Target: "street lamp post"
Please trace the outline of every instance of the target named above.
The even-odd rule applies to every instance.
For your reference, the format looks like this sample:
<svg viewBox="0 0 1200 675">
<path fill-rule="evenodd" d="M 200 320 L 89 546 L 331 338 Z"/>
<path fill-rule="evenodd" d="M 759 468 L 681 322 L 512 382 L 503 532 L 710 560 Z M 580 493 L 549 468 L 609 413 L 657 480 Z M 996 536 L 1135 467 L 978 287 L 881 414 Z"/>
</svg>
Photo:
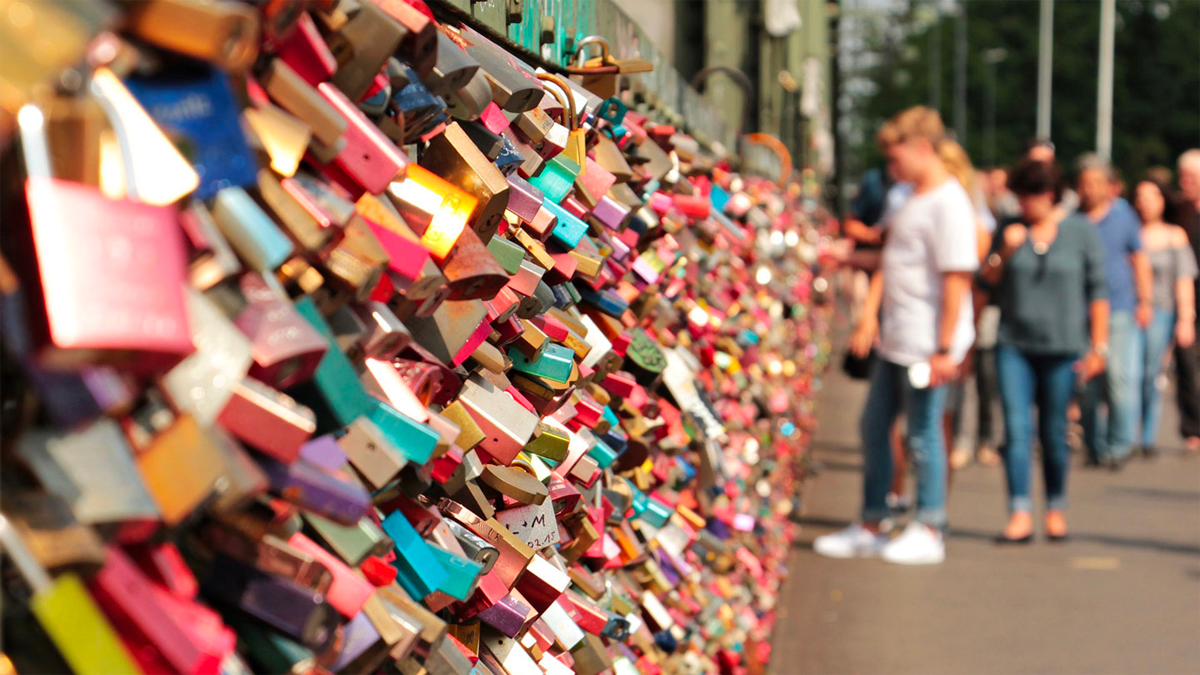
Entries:
<svg viewBox="0 0 1200 675">
<path fill-rule="evenodd" d="M 1102 158 L 1111 159 L 1112 143 L 1113 94 L 1114 49 L 1115 31 L 1115 0 L 1101 0 L 1100 11 L 1100 48 L 1098 70 L 1098 92 L 1096 138 L 1096 151 Z"/>
<path fill-rule="evenodd" d="M 1049 139 L 1051 134 L 1051 105 L 1053 54 L 1053 21 L 1054 11 L 1053 4 L 1054 0 L 1041 0 L 1040 8 L 1038 66 L 1038 83 L 1036 137 Z"/>
</svg>

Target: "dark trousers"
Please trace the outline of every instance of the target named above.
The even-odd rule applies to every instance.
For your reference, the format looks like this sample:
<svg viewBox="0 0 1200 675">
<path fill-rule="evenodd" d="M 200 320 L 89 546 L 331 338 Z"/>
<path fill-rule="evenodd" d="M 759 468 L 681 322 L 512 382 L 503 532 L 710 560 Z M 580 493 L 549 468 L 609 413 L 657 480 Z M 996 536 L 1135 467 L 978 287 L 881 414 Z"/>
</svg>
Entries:
<svg viewBox="0 0 1200 675">
<path fill-rule="evenodd" d="M 1186 349 L 1177 346 L 1175 351 L 1177 398 L 1180 415 L 1180 430 L 1183 437 L 1200 437 L 1200 381 L 1198 381 L 1198 371 L 1200 367 L 1199 345 L 1195 344 Z"/>
<path fill-rule="evenodd" d="M 975 373 L 978 399 L 978 417 L 977 440 L 979 445 L 995 445 L 997 441 L 996 426 L 996 417 L 994 413 L 994 406 L 998 398 L 996 351 L 992 349 L 980 349 L 976 351 Z"/>
<path fill-rule="evenodd" d="M 999 391 L 997 377 L 996 348 L 974 350 L 974 376 L 977 394 L 977 405 L 976 451 L 981 446 L 994 446 L 998 443 L 996 434 L 998 423 L 995 407 L 999 400 Z M 961 434 L 963 422 L 962 410 L 964 406 L 966 382 L 962 380 L 950 383 L 947 397 L 946 412 L 952 416 L 948 442 L 953 443 Z"/>
</svg>

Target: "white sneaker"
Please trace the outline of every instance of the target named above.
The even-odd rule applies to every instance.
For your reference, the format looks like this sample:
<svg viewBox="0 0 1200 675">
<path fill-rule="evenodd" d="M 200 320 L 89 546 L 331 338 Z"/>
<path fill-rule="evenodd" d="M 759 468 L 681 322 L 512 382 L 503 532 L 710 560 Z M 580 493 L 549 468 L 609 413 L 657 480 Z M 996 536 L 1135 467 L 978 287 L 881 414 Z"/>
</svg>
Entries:
<svg viewBox="0 0 1200 675">
<path fill-rule="evenodd" d="M 885 561 L 897 564 L 914 565 L 941 564 L 945 557 L 945 546 L 942 536 L 921 523 L 911 522 L 902 534 L 889 542 L 882 548 L 880 555 Z"/>
<path fill-rule="evenodd" d="M 877 534 L 867 529 L 857 522 L 847 528 L 837 532 L 817 537 L 813 543 L 813 548 L 816 553 L 825 557 L 838 558 L 875 557 L 879 555 L 884 546 L 888 541 L 888 537 L 884 534 Z"/>
</svg>

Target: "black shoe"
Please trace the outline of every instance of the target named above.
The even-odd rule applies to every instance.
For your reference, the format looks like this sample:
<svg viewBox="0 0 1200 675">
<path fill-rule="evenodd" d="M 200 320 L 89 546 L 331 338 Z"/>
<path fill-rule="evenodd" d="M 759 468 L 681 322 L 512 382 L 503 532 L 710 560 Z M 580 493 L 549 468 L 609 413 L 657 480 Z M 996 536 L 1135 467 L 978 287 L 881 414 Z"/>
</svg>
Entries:
<svg viewBox="0 0 1200 675">
<path fill-rule="evenodd" d="M 1152 460 L 1158 457 L 1159 453 L 1158 449 L 1152 446 L 1147 446 L 1140 449 L 1140 453 L 1142 458 L 1148 460 Z"/>
<path fill-rule="evenodd" d="M 1061 535 L 1053 535 L 1047 534 L 1047 540 L 1051 543 L 1063 543 L 1069 540 L 1069 534 L 1065 533 Z"/>
<path fill-rule="evenodd" d="M 1031 543 L 1033 539 L 1033 535 L 1032 532 L 1023 537 L 1017 538 L 1010 538 L 1002 534 L 995 537 L 994 542 L 995 544 L 1003 546 L 1012 545 L 1026 545 Z"/>
<path fill-rule="evenodd" d="M 1085 468 L 1100 468 L 1105 466 L 1105 462 L 1104 462 L 1098 458 L 1089 456 L 1085 460 L 1082 466 Z"/>
</svg>

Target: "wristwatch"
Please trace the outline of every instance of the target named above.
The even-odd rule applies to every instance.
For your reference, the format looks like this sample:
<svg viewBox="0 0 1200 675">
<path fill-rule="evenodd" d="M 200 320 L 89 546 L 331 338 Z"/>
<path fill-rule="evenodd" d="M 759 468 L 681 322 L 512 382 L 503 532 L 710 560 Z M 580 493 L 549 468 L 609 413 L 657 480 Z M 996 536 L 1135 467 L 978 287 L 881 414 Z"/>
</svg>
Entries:
<svg viewBox="0 0 1200 675">
<path fill-rule="evenodd" d="M 999 253 L 993 252 L 987 257 L 986 264 L 990 267 L 999 267 L 1003 263 L 1003 259 Z"/>
<path fill-rule="evenodd" d="M 949 354 L 952 348 L 949 347 L 938 347 L 935 352 L 936 355 L 944 356 Z"/>
<path fill-rule="evenodd" d="M 1092 347 L 1092 351 L 1103 358 L 1107 359 L 1109 352 L 1109 347 L 1107 343 L 1101 342 L 1102 343 L 1097 343 Z"/>
</svg>

